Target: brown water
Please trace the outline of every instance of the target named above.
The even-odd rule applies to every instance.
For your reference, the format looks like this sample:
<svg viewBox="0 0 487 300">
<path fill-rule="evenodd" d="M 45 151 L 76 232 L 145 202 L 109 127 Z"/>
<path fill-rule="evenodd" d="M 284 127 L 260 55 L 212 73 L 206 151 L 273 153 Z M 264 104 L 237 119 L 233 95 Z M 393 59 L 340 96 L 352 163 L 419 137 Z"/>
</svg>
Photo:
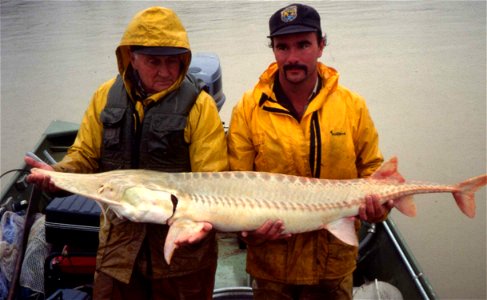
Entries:
<svg viewBox="0 0 487 300">
<path fill-rule="evenodd" d="M 381 147 L 386 157 L 398 155 L 402 174 L 409 179 L 451 183 L 486 172 L 486 5 L 485 1 L 393 2 L 318 2 L 309 2 L 321 12 L 323 25 L 330 42 L 321 61 L 340 70 L 342 83 L 365 97 L 381 137 Z M 50 1 L 13 1 L 1 0 L 1 172 L 18 167 L 25 152 L 31 150 L 51 120 L 57 119 L 79 123 L 92 94 L 101 83 L 115 75 L 116 68 L 115 48 L 130 18 L 139 10 L 161 2 L 94 1 L 86 2 Z M 472 221 L 461 214 L 449 194 L 417 196 L 418 215 L 414 220 L 393 212 L 393 217 L 440 298 L 486 299 L 486 194 L 484 189 L 477 194 L 477 217 Z M 272 12 L 284 5 L 277 1 L 163 1 L 164 5 L 173 8 L 187 27 L 193 52 L 216 52 L 220 57 L 223 73 L 223 86 L 227 101 L 220 113 L 222 118 L 228 124 L 232 107 L 246 90 L 254 85 L 259 75 L 274 58 L 267 44 L 267 21 Z"/>
</svg>

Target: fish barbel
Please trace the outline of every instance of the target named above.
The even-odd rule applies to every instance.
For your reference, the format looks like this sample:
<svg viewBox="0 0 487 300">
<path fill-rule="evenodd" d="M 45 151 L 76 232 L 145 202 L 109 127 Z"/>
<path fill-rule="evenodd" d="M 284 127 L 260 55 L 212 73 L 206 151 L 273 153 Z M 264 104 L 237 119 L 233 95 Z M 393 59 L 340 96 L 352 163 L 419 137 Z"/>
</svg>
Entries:
<svg viewBox="0 0 487 300">
<path fill-rule="evenodd" d="M 472 178 L 455 185 L 444 185 L 420 182 L 407 181 L 397 172 L 397 159 L 393 158 L 384 164 L 369 178 L 348 180 L 331 180 L 310 178 L 288 175 L 249 171 L 168 173 L 144 170 L 119 170 L 95 174 L 78 174 L 32 169 L 32 174 L 39 173 L 48 175 L 56 186 L 64 190 L 85 196 L 106 205 L 119 216 L 137 222 L 168 224 L 170 228 L 165 243 L 164 252 L 166 260 L 169 264 L 179 238 L 201 231 L 203 221 L 211 223 L 216 230 L 229 232 L 250 231 L 257 229 L 267 220 L 282 220 L 285 227 L 285 233 L 298 233 L 322 229 L 326 229 L 348 245 L 358 245 L 353 216 L 357 215 L 360 206 L 368 195 L 379 195 L 381 204 L 393 199 L 395 208 L 407 216 L 415 216 L 416 208 L 412 198 L 412 194 L 451 192 L 460 210 L 469 217 L 473 218 L 475 214 L 475 191 L 487 183 L 487 174 Z"/>
</svg>

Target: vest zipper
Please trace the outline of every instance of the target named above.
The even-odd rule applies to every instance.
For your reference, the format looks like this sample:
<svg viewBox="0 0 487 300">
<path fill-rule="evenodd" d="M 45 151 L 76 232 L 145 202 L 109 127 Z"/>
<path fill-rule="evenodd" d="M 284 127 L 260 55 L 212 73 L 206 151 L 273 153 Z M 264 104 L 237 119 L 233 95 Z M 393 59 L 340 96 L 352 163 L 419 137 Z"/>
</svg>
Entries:
<svg viewBox="0 0 487 300">
<path fill-rule="evenodd" d="M 135 137 L 132 142 L 131 168 L 136 169 L 139 167 L 139 157 L 141 137 L 142 128 L 142 124 L 140 120 L 140 117 L 136 109 L 134 104 L 132 102 L 133 112 L 133 118 L 134 124 L 133 128 L 134 136 Z"/>
</svg>

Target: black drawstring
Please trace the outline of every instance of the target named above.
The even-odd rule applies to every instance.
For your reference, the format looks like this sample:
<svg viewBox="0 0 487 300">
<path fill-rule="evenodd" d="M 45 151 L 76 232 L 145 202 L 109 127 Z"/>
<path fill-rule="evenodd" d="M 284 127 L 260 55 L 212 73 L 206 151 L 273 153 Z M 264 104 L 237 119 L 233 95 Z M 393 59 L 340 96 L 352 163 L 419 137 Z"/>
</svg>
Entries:
<svg viewBox="0 0 487 300">
<path fill-rule="evenodd" d="M 313 177 L 320 178 L 321 162 L 322 145 L 321 136 L 320 126 L 318 117 L 318 113 L 319 112 L 315 111 L 311 119 L 310 126 L 310 166 L 312 173 Z"/>
</svg>

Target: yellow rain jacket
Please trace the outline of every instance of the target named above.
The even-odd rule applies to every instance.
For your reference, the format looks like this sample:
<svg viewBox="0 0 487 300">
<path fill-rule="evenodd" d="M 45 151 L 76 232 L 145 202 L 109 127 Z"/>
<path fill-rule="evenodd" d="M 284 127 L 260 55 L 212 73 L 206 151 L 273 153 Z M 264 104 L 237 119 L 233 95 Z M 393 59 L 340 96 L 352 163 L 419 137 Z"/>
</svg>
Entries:
<svg viewBox="0 0 487 300">
<path fill-rule="evenodd" d="M 274 78 L 278 69 L 277 64 L 273 62 L 261 76 L 254 89 L 246 92 L 240 102 L 234 107 L 228 137 L 230 170 L 252 170 L 331 179 L 347 179 L 367 177 L 384 162 L 378 146 L 378 135 L 365 103 L 361 97 L 338 84 L 339 73 L 331 68 L 319 63 L 318 72 L 323 84 L 308 106 L 300 122 L 296 120 L 287 109 L 278 103 L 273 91 Z M 294 235 L 290 238 L 254 245 L 248 244 L 247 270 L 253 277 L 288 284 L 317 284 L 320 279 L 337 279 L 353 273 L 358 249 L 343 243 L 325 230 Z"/>
<path fill-rule="evenodd" d="M 167 266 L 162 253 L 167 230 L 167 226 L 127 222 L 111 215 L 106 225 L 101 217 L 100 232 L 100 242 L 97 259 L 97 271 L 101 271 L 125 283 L 129 282 L 133 269 L 137 267 L 154 278 L 182 275 L 210 266 L 216 266 L 216 244 L 213 233 L 200 244 L 183 247 L 175 252 L 171 266 Z M 189 145 L 191 171 L 223 171 L 228 169 L 227 152 L 225 135 L 215 102 L 210 95 L 202 90 L 190 112 L 184 132 L 184 139 Z M 186 32 L 178 17 L 171 10 L 160 7 L 152 7 L 137 14 L 129 24 L 116 51 L 119 72 L 122 77 L 127 91 L 131 91 L 135 86 L 126 72 L 130 62 L 129 49 L 131 45 L 148 46 L 164 46 L 190 48 Z M 54 166 L 55 170 L 67 172 L 88 173 L 98 172 L 102 146 L 103 126 L 99 116 L 107 102 L 108 93 L 115 80 L 115 77 L 101 85 L 95 93 L 84 115 L 76 140 L 63 160 Z M 144 115 L 144 108 L 154 101 L 164 101 L 164 96 L 179 87 L 188 69 L 191 58 L 191 51 L 182 56 L 183 66 L 179 80 L 168 89 L 136 102 L 136 109 L 142 122 Z M 149 254 L 144 251 L 144 262 L 136 266 L 136 258 L 143 243 L 147 243 L 150 250 L 150 261 L 146 259 Z M 149 271 L 144 269 L 153 268 Z"/>
</svg>

